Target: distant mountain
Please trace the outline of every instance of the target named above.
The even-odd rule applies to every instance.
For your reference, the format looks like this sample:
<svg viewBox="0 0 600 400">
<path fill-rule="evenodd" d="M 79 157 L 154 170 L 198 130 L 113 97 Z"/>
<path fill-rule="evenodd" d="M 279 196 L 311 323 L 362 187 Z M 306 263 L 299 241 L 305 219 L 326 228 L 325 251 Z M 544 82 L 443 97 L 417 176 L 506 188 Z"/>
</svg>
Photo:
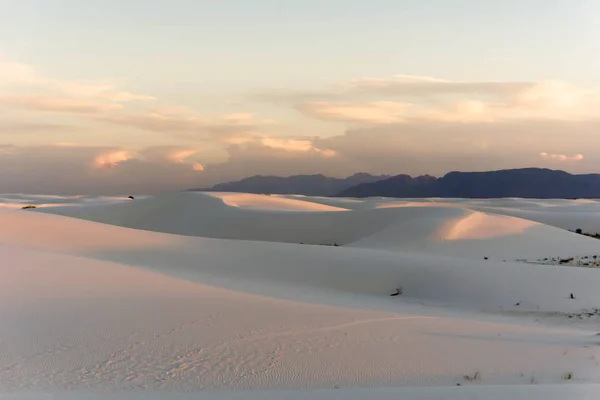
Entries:
<svg viewBox="0 0 600 400">
<path fill-rule="evenodd" d="M 312 196 L 332 196 L 351 187 L 364 183 L 370 183 L 389 178 L 389 175 L 376 176 L 365 173 L 358 173 L 346 178 L 337 178 L 327 177 L 321 174 L 311 175 L 299 175 L 287 177 L 269 176 L 264 176 L 258 175 L 246 178 L 239 181 L 222 183 L 206 189 L 190 189 L 194 191 L 211 191 L 234 192 L 252 193 L 261 194 L 298 194 Z"/>
<path fill-rule="evenodd" d="M 600 174 L 574 175 L 563 171 L 537 168 L 526 168 L 483 172 L 451 172 L 440 178 L 436 178 L 429 176 L 422 176 L 414 178 L 406 175 L 400 175 L 375 182 L 363 183 L 341 191 L 335 196 L 340 197 L 372 197 L 376 196 L 413 198 L 418 197 L 436 197 L 485 198 L 519 197 L 524 198 L 600 198 Z"/>
</svg>

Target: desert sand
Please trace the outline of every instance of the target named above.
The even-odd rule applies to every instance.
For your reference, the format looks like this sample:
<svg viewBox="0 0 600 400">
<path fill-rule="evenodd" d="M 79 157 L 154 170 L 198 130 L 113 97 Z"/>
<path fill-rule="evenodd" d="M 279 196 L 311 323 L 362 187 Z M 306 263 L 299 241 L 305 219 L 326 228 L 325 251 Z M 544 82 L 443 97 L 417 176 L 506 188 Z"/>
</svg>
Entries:
<svg viewBox="0 0 600 400">
<path fill-rule="evenodd" d="M 0 396 L 52 394 L 70 398 L 93 396 L 100 398 L 165 398 L 176 393 L 188 398 L 331 398 L 435 398 L 444 399 L 545 398 L 598 398 L 600 379 L 600 274 L 591 261 L 600 258 L 600 241 L 568 231 L 580 228 L 587 232 L 600 232 L 600 202 L 592 200 L 340 199 L 219 193 L 180 192 L 157 196 L 89 197 L 34 196 L 22 194 L 0 195 Z M 20 209 L 27 204 L 37 205 L 37 209 Z"/>
</svg>

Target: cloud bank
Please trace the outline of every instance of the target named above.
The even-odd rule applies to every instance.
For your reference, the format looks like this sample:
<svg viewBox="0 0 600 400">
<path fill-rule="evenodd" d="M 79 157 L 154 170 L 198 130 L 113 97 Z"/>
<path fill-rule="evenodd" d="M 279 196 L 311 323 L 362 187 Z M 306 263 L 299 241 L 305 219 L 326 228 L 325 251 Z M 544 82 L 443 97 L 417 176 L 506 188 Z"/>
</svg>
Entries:
<svg viewBox="0 0 600 400">
<path fill-rule="evenodd" d="M 399 75 L 386 78 L 360 78 L 310 91 L 294 88 L 275 91 L 266 89 L 258 95 L 240 95 L 245 101 L 235 100 L 236 107 L 250 107 L 227 113 L 211 113 L 186 105 L 165 103 L 156 96 L 128 90 L 113 82 L 101 80 L 64 80 L 48 77 L 28 65 L 0 60 L 0 139 L 0 186 L 4 191 L 67 194 L 107 194 L 150 193 L 206 186 L 255 174 L 284 175 L 322 173 L 333 176 L 347 176 L 359 171 L 381 174 L 441 175 L 451 170 L 484 170 L 534 166 L 566 169 L 573 172 L 594 172 L 598 164 L 600 123 L 595 114 L 600 104 L 597 91 L 551 80 L 535 82 L 453 81 L 421 76 Z M 123 139 L 121 144 L 104 145 L 103 132 L 117 131 Z M 40 143 L 20 143 L 18 139 L 33 135 Z M 76 139 L 93 137 L 98 145 L 83 144 Z M 162 144 L 147 143 L 146 137 L 163 138 Z"/>
</svg>

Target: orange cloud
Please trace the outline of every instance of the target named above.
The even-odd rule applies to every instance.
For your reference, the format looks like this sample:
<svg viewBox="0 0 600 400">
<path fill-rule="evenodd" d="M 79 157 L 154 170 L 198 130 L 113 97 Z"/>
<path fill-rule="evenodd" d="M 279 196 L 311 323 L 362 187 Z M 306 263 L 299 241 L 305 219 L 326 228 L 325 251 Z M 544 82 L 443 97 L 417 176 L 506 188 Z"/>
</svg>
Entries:
<svg viewBox="0 0 600 400">
<path fill-rule="evenodd" d="M 322 120 L 376 125 L 401 124 L 417 121 L 460 123 L 488 123 L 511 120 L 541 120 L 588 121 L 596 118 L 596 111 L 600 105 L 600 97 L 597 91 L 578 88 L 566 82 L 551 80 L 534 82 L 472 81 L 452 81 L 420 76 L 398 75 L 387 78 L 369 78 L 357 79 L 318 91 L 280 91 L 263 94 L 260 98 L 284 105 L 291 105 L 305 115 Z"/>
<path fill-rule="evenodd" d="M 343 121 L 362 123 L 383 124 L 399 123 L 405 121 L 408 111 L 408 107 L 405 103 L 389 102 L 352 103 L 348 102 L 308 102 L 300 106 L 300 110 L 307 114 L 324 120 Z"/>
<path fill-rule="evenodd" d="M 156 100 L 153 96 L 138 94 L 120 90 L 115 84 L 103 81 L 61 80 L 47 77 L 43 75 L 34 68 L 28 65 L 20 63 L 0 60 L 0 86 L 4 86 L 28 91 L 31 94 L 35 94 L 52 92 L 58 96 L 64 96 L 82 99 L 88 99 L 105 100 L 118 103 L 139 100 L 147 101 Z"/>
<path fill-rule="evenodd" d="M 103 153 L 95 157 L 94 162 L 94 166 L 99 169 L 113 168 L 122 162 L 130 160 L 135 158 L 135 155 L 131 151 L 125 150 L 116 150 L 104 153 Z"/>
<path fill-rule="evenodd" d="M 195 171 L 201 172 L 205 170 L 204 166 L 201 164 L 196 162 L 196 163 L 193 164 L 192 169 Z"/>
<path fill-rule="evenodd" d="M 569 156 L 562 154 L 551 154 L 544 152 L 543 152 L 539 154 L 542 158 L 560 161 L 580 161 L 584 159 L 584 156 L 581 154 L 577 154 L 573 156 Z"/>
<path fill-rule="evenodd" d="M 329 149 L 322 149 L 314 146 L 313 142 L 309 139 L 281 138 L 265 138 L 260 139 L 261 144 L 267 147 L 295 152 L 308 152 L 310 151 L 318 153 L 326 157 L 332 157 L 338 154 L 334 151 Z"/>
<path fill-rule="evenodd" d="M 118 110 L 123 107 L 118 104 L 96 102 L 68 97 L 34 94 L 4 95 L 0 94 L 0 104 L 31 110 L 42 111 L 61 112 L 65 112 L 77 114 L 91 114 L 109 111 Z"/>
<path fill-rule="evenodd" d="M 56 79 L 44 76 L 31 66 L 24 64 L 0 60 L 0 105 L 28 110 L 77 114 L 96 114 L 117 111 L 123 108 L 123 103 L 134 101 L 146 101 L 155 100 L 154 97 L 121 90 L 114 83 L 99 81 L 77 81 Z"/>
<path fill-rule="evenodd" d="M 168 154 L 167 153 L 167 158 L 170 162 L 177 163 L 184 163 L 187 158 L 198 152 L 198 150 L 194 149 L 185 149 L 181 150 L 176 150 Z"/>
</svg>

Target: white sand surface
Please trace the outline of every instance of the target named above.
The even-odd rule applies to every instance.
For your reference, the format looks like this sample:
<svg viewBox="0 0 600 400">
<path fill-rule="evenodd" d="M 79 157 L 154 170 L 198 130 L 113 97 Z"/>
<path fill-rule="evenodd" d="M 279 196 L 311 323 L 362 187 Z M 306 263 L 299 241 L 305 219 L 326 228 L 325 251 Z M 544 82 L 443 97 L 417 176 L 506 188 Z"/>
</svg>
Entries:
<svg viewBox="0 0 600 400">
<path fill-rule="evenodd" d="M 112 203 L 93 207 L 47 207 L 42 211 L 131 228 L 162 232 L 214 238 L 327 245 L 346 245 L 363 248 L 442 255 L 457 257 L 482 259 L 486 257 L 499 261 L 529 260 L 534 261 L 546 258 L 571 257 L 575 255 L 600 256 L 599 242 L 544 223 L 535 223 L 535 219 L 513 217 L 503 208 L 499 209 L 477 205 L 471 209 L 462 204 L 450 202 L 405 202 L 394 200 L 367 199 L 361 208 L 340 212 L 343 202 L 337 207 L 312 203 L 308 197 L 298 200 L 265 195 L 223 194 L 175 193 L 127 202 Z M 591 212 L 573 211 L 575 217 L 582 218 Z M 558 216 L 566 213 L 563 209 L 557 211 Z M 576 200 L 574 208 L 583 206 Z M 302 210 L 306 212 L 285 212 Z"/>
<path fill-rule="evenodd" d="M 295 211 L 345 211 L 345 208 L 335 207 L 310 201 L 304 201 L 292 198 L 287 198 L 279 196 L 272 196 L 253 194 L 224 192 L 209 192 L 207 195 L 221 199 L 225 204 L 236 207 L 264 210 Z"/>
<path fill-rule="evenodd" d="M 589 398 L 600 390 L 591 384 L 600 382 L 600 317 L 594 309 L 600 305 L 600 270 L 573 266 L 533 264 L 516 260 L 551 255 L 600 253 L 600 241 L 501 211 L 511 207 L 519 213 L 541 208 L 562 214 L 594 213 L 595 202 L 507 200 L 499 204 L 455 200 L 451 202 L 374 199 L 346 201 L 316 199 L 276 196 L 176 193 L 127 201 L 113 198 L 60 201 L 71 205 L 32 210 L 0 209 L 0 395 L 39 394 L 117 396 L 170 396 L 177 392 L 205 398 L 449 398 Z M 402 295 L 389 297 L 399 287 Z"/>
</svg>

